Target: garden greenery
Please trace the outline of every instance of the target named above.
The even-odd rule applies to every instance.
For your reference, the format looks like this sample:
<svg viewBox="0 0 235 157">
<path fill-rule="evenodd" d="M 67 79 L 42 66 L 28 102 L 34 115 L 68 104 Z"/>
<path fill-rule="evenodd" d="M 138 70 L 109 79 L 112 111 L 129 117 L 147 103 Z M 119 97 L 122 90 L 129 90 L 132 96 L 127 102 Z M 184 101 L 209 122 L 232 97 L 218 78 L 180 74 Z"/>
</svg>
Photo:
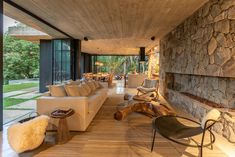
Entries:
<svg viewBox="0 0 235 157">
<path fill-rule="evenodd" d="M 33 43 L 28 41 L 17 39 L 5 33 L 4 36 L 3 52 L 4 52 L 3 58 L 4 70 L 4 84 L 8 84 L 9 80 L 13 80 L 29 78 L 38 78 L 39 76 L 39 44 Z"/>
</svg>

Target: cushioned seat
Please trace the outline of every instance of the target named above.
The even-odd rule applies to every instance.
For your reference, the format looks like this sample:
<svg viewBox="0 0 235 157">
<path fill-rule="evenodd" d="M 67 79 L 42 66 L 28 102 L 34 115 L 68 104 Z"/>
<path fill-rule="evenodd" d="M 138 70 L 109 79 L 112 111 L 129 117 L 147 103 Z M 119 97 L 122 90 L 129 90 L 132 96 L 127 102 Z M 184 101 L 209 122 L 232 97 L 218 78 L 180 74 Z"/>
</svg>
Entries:
<svg viewBox="0 0 235 157">
<path fill-rule="evenodd" d="M 138 90 L 143 93 L 153 92 L 157 90 L 157 88 L 146 88 L 142 86 L 138 87 L 137 86 L 137 90 Z"/>
</svg>

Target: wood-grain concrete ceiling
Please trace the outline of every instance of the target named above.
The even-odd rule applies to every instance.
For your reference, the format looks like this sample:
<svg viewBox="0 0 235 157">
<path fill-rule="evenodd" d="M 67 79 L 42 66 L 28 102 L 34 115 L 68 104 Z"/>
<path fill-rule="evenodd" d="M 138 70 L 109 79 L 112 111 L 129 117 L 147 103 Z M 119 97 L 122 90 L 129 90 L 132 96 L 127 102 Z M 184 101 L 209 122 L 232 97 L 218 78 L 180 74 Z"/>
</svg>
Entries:
<svg viewBox="0 0 235 157">
<path fill-rule="evenodd" d="M 82 41 L 82 51 L 90 53 L 107 54 L 138 54 L 139 50 L 138 48 L 142 46 L 147 47 L 147 50 L 158 44 L 160 38 L 162 37 L 174 28 L 209 0 L 14 0 L 13 2 L 17 4 L 32 13 L 43 19 L 54 26 L 65 32 L 74 38 L 81 39 L 88 37 L 89 41 Z M 4 14 L 46 33 L 55 38 L 65 38 L 65 35 L 53 29 L 34 18 L 13 7 L 8 4 L 4 3 Z M 154 41 L 150 39 L 152 36 L 156 37 Z"/>
</svg>

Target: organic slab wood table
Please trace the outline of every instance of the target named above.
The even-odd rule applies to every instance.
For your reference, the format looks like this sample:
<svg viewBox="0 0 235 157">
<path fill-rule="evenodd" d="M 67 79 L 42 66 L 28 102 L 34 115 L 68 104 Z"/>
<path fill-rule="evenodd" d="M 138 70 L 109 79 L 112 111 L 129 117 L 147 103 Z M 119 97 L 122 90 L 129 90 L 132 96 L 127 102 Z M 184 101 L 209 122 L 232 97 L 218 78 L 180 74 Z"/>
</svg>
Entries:
<svg viewBox="0 0 235 157">
<path fill-rule="evenodd" d="M 66 118 L 74 114 L 74 110 L 72 109 L 67 110 L 67 111 L 62 110 L 58 109 L 60 110 L 56 110 L 51 113 L 51 117 L 54 118 L 55 118 L 59 119 L 59 123 L 57 129 L 57 140 L 58 144 L 64 144 L 68 142 L 71 138 L 70 133 L 70 131 L 68 127 L 67 120 Z"/>
<path fill-rule="evenodd" d="M 155 101 L 138 101 L 134 100 L 132 96 L 128 94 L 125 94 L 124 96 L 124 100 L 126 100 L 126 101 L 117 105 L 117 110 L 114 115 L 114 119 L 119 120 L 119 121 L 124 119 L 130 114 L 134 112 L 142 113 L 143 114 L 152 118 L 153 117 L 155 117 L 163 115 L 175 115 L 176 113 L 170 108 L 168 106 L 161 103 L 159 103 Z"/>
</svg>

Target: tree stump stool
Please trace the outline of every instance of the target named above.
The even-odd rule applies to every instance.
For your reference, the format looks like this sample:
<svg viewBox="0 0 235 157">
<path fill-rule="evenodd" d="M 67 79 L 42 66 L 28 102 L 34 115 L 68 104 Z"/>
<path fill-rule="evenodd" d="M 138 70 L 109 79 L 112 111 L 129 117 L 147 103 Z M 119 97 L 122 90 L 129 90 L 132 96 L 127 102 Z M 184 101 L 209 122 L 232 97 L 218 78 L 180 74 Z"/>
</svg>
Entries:
<svg viewBox="0 0 235 157">
<path fill-rule="evenodd" d="M 69 127 L 68 129 L 67 119 L 66 118 L 74 114 L 74 110 L 73 109 L 65 110 L 67 111 L 63 110 L 57 109 L 59 110 L 56 110 L 51 113 L 51 117 L 54 118 L 60 119 L 59 120 L 59 121 L 57 129 L 57 140 L 58 144 L 62 144 L 66 143 L 71 139 Z"/>
</svg>

